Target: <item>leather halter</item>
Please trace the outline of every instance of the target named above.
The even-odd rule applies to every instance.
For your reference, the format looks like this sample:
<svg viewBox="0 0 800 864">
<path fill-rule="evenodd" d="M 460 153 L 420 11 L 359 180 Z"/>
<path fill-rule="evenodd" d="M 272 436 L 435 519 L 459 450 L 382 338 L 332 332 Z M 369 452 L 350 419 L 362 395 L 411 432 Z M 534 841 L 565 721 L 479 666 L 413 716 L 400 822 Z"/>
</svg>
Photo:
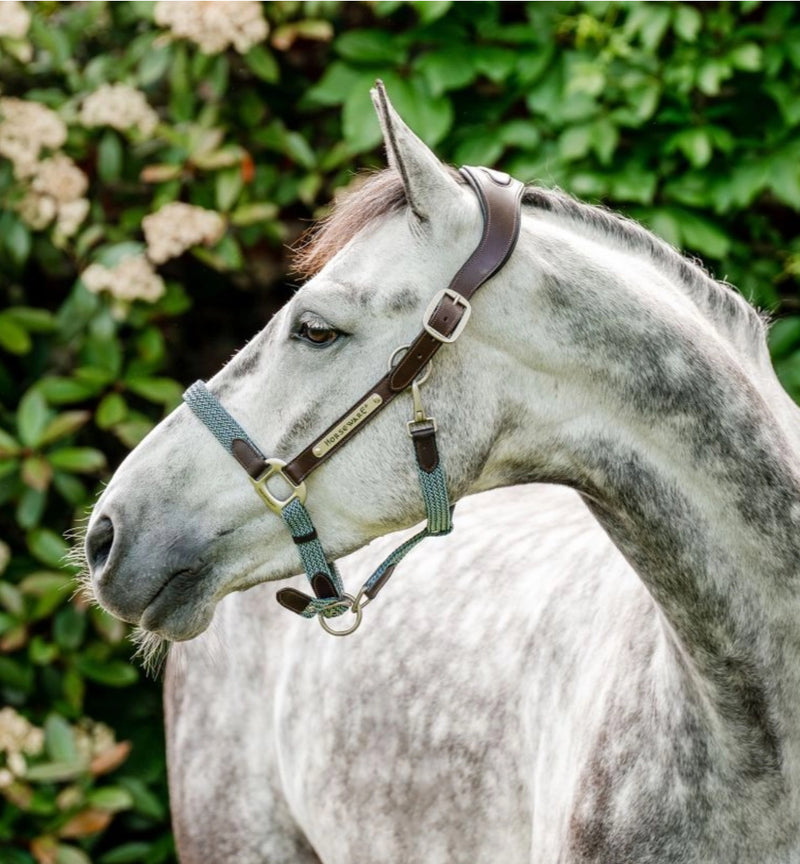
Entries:
<svg viewBox="0 0 800 864">
<path fill-rule="evenodd" d="M 423 318 L 423 328 L 398 363 L 310 444 L 278 471 L 295 487 L 299 487 L 306 478 L 394 399 L 417 379 L 443 344 L 450 344 L 458 338 L 471 313 L 470 300 L 479 288 L 506 263 L 516 244 L 520 225 L 520 202 L 524 185 L 506 174 L 485 168 L 465 167 L 459 170 L 474 190 L 480 203 L 484 222 L 483 232 L 479 245 L 453 278 L 449 286 L 434 297 Z M 261 476 L 269 469 L 266 461 L 243 441 L 234 452 L 234 456 L 253 478 Z M 376 405 L 348 434 L 342 435 L 322 452 L 318 450 L 321 443 L 329 439 L 361 405 Z"/>
<path fill-rule="evenodd" d="M 346 635 L 358 627 L 364 606 L 375 597 L 406 553 L 425 537 L 449 533 L 452 526 L 450 501 L 435 439 L 436 423 L 423 411 L 419 388 L 428 375 L 430 361 L 443 344 L 451 344 L 460 336 L 471 314 L 470 300 L 477 290 L 506 263 L 516 244 L 520 227 L 523 184 L 502 173 L 485 168 L 462 167 L 461 172 L 477 196 L 483 216 L 483 232 L 479 244 L 448 285 L 432 299 L 423 316 L 422 330 L 410 344 L 397 349 L 391 358 L 389 371 L 319 436 L 288 463 L 276 458 L 266 458 L 248 435 L 200 380 L 184 393 L 184 401 L 248 473 L 255 488 L 268 507 L 282 517 L 293 538 L 316 598 L 290 587 L 279 590 L 277 597 L 281 605 L 308 618 L 317 615 L 324 628 L 335 635 Z M 368 579 L 355 597 L 345 594 L 339 572 L 325 554 L 304 503 L 306 495 L 305 478 L 364 427 L 399 394 L 411 387 L 414 404 L 414 417 L 407 425 L 412 439 L 427 519 L 427 527 L 395 550 Z M 324 619 L 342 614 L 348 608 L 357 616 L 354 624 L 346 630 L 332 630 Z M 278 498 L 267 484 L 277 474 L 292 492 L 285 498 Z M 399 362 L 391 362 L 402 352 Z"/>
</svg>

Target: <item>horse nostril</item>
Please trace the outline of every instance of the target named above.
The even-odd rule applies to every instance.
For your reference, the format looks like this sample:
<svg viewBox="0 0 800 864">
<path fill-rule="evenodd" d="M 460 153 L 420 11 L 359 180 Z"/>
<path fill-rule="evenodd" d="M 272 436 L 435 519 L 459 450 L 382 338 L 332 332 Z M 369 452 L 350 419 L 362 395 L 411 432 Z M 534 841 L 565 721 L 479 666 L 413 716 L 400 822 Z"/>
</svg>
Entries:
<svg viewBox="0 0 800 864">
<path fill-rule="evenodd" d="M 107 517 L 101 517 L 91 529 L 86 538 L 86 556 L 91 569 L 95 573 L 102 570 L 110 554 L 114 539 L 114 528 L 111 519 Z"/>
</svg>

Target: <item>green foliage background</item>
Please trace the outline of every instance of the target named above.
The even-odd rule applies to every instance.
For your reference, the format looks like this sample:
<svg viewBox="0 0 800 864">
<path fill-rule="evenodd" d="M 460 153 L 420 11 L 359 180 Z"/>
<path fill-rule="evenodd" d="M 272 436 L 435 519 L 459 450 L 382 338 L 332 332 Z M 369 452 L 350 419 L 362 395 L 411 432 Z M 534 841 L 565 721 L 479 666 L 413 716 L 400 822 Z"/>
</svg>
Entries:
<svg viewBox="0 0 800 864">
<path fill-rule="evenodd" d="M 90 210 L 79 231 L 69 238 L 27 225 L 18 211 L 26 185 L 0 157 L 0 601 L 0 700 L 44 731 L 44 745 L 25 757 L 27 768 L 0 789 L 0 862 L 161 862 L 174 860 L 168 825 L 159 689 L 132 664 L 124 627 L 72 595 L 64 535 L 81 522 L 103 479 L 145 432 L 177 403 L 183 384 L 213 372 L 289 295 L 287 247 L 359 167 L 383 164 L 368 89 L 381 76 L 401 114 L 446 161 L 489 164 L 626 212 L 706 264 L 777 318 L 770 341 L 779 375 L 792 396 L 800 397 L 800 320 L 797 290 L 800 261 L 800 5 L 792 3 L 449 3 L 263 3 L 270 35 L 243 55 L 232 49 L 209 54 L 155 23 L 153 2 L 39 3 L 27 5 L 32 20 L 26 36 L 0 38 L 1 94 L 39 102 L 55 110 L 69 127 L 64 151 L 88 177 Z M 142 218 L 175 199 L 222 213 L 225 233 L 212 247 L 200 246 L 158 267 L 167 291 L 157 302 L 124 302 L 88 291 L 79 276 L 93 261 L 111 266 L 129 253 L 143 253 Z M 81 100 L 108 81 L 139 87 L 160 118 L 151 136 L 80 124 Z M 86 750 L 94 728 L 87 718 L 108 724 L 122 743 Z M 0 771 L 9 762 L 0 724 Z"/>
</svg>

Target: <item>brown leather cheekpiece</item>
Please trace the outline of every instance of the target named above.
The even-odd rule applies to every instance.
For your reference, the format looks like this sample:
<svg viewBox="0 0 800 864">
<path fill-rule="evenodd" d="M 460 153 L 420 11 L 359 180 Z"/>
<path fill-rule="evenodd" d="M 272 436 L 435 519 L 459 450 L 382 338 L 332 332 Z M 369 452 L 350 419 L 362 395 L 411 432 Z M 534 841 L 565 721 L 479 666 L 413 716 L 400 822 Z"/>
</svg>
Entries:
<svg viewBox="0 0 800 864">
<path fill-rule="evenodd" d="M 452 279 L 448 289 L 467 302 L 463 303 L 445 293 L 428 320 L 428 327 L 444 337 L 450 337 L 456 330 L 467 310 L 469 301 L 476 291 L 505 264 L 517 241 L 521 219 L 521 198 L 524 185 L 506 175 L 486 168 L 463 167 L 460 171 L 478 196 L 484 219 L 483 233 L 478 246 Z M 283 473 L 297 486 L 315 469 L 358 433 L 419 376 L 444 342 L 424 328 L 417 336 L 397 364 L 311 443 L 283 468 Z M 353 429 L 317 456 L 313 449 L 328 437 L 361 405 L 377 395 L 381 403 Z M 234 444 L 234 454 L 252 477 L 259 477 L 266 467 L 264 458 L 238 439 Z M 432 432 L 415 440 L 415 447 L 425 464 L 435 467 L 438 457 Z"/>
</svg>

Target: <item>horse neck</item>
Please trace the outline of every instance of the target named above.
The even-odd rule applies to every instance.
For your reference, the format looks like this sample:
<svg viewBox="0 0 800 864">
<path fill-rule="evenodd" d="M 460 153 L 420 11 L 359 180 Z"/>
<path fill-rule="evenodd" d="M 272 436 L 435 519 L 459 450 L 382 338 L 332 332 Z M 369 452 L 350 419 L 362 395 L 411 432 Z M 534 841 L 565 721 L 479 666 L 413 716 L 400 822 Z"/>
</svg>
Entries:
<svg viewBox="0 0 800 864">
<path fill-rule="evenodd" d="M 781 389 L 762 350 L 742 353 L 654 263 L 605 249 L 543 219 L 523 234 L 522 246 L 495 308 L 515 308 L 515 316 L 499 313 L 494 338 L 504 329 L 505 361 L 514 365 L 506 400 L 517 416 L 496 448 L 496 459 L 481 485 L 534 480 L 555 480 L 577 488 L 610 537 L 633 566 L 662 611 L 677 661 L 686 665 L 705 699 L 752 743 L 771 752 L 792 744 L 800 783 L 800 661 L 798 577 L 800 573 L 800 482 L 797 469 L 800 446 L 800 414 Z"/>
</svg>

